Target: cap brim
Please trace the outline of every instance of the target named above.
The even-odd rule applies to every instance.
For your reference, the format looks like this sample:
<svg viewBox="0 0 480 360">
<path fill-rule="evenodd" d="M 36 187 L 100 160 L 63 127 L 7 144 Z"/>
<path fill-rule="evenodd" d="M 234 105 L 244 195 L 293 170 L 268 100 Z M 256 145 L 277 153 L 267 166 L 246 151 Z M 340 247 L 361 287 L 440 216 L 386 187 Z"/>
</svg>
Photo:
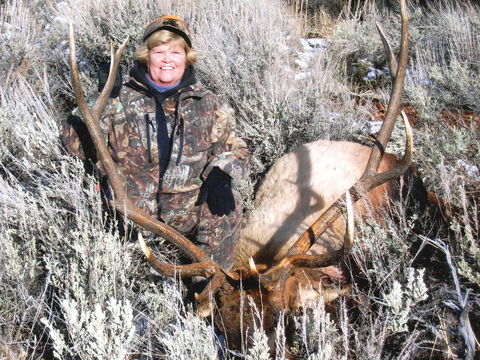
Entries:
<svg viewBox="0 0 480 360">
<path fill-rule="evenodd" d="M 192 48 L 192 44 L 190 38 L 182 31 L 175 27 L 167 25 L 163 25 L 161 26 L 153 29 L 144 36 L 143 41 L 144 42 L 155 32 L 162 30 L 167 30 L 181 36 L 186 42 L 190 48 Z"/>
</svg>

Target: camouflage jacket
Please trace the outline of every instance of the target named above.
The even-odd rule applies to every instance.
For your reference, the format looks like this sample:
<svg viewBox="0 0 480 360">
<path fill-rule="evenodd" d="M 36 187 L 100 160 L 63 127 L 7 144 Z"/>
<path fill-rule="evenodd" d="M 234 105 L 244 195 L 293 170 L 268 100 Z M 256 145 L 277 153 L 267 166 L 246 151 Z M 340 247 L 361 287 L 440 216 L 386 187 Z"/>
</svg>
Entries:
<svg viewBox="0 0 480 360">
<path fill-rule="evenodd" d="M 127 195 L 146 211 L 155 214 L 155 198 L 159 189 L 160 177 L 159 153 L 158 148 L 156 103 L 161 103 L 166 121 L 166 126 L 169 137 L 169 158 L 162 172 L 161 193 L 182 193 L 199 189 L 213 167 L 217 166 L 237 181 L 245 176 L 249 155 L 245 142 L 235 135 L 235 119 L 233 110 L 210 91 L 200 86 L 190 79 L 189 85 L 174 90 L 172 95 L 166 98 L 159 97 L 151 88 L 132 76 L 126 76 L 123 80 L 123 84 L 117 97 L 109 99 L 102 116 L 100 125 L 114 161 L 118 164 L 127 186 Z M 92 146 L 88 135 L 83 134 L 85 127 L 80 126 L 76 125 L 70 121 L 64 125 L 63 141 L 68 151 L 84 160 L 89 157 L 95 162 L 95 156 L 86 154 L 92 151 L 85 148 Z M 88 98 L 92 105 L 98 93 Z M 100 164 L 98 168 L 104 173 Z"/>
</svg>

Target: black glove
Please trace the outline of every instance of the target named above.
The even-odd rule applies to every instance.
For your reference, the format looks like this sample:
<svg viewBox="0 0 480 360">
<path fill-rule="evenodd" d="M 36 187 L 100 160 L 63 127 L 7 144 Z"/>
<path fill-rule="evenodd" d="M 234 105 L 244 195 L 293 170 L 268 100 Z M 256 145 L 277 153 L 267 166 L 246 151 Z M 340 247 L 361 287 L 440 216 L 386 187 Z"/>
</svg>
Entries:
<svg viewBox="0 0 480 360">
<path fill-rule="evenodd" d="M 214 167 L 201 187 L 198 199 L 195 205 L 201 205 L 206 201 L 212 214 L 220 216 L 229 215 L 231 211 L 235 210 L 235 201 L 230 184 L 231 177 L 217 167 Z"/>
</svg>

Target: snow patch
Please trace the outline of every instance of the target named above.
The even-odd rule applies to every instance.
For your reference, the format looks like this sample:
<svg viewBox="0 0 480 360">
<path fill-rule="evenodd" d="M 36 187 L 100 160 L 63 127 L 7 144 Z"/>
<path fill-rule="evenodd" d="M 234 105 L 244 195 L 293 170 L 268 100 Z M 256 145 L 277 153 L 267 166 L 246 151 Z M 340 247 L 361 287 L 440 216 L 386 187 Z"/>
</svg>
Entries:
<svg viewBox="0 0 480 360">
<path fill-rule="evenodd" d="M 300 68 L 300 72 L 295 76 L 295 80 L 299 80 L 304 79 L 312 75 L 310 70 L 312 60 L 318 53 L 322 51 L 329 46 L 328 42 L 324 39 L 320 38 L 316 38 L 306 39 L 301 38 L 299 39 L 302 49 L 301 51 L 297 51 L 298 58 L 295 60 L 295 64 Z"/>
<path fill-rule="evenodd" d="M 462 159 L 458 159 L 457 161 L 456 159 L 456 164 L 461 167 L 465 170 L 468 176 L 476 180 L 480 181 L 480 173 L 479 169 L 476 165 L 472 165 L 468 163 L 464 160 Z"/>
</svg>

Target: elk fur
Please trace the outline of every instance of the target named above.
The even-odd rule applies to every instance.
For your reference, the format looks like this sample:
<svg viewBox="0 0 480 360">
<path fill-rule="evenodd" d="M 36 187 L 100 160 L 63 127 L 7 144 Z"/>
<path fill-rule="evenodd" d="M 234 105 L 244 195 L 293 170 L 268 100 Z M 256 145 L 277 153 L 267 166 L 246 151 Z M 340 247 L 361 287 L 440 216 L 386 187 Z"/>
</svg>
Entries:
<svg viewBox="0 0 480 360">
<path fill-rule="evenodd" d="M 309 226 L 362 176 L 371 152 L 371 148 L 357 143 L 342 141 L 319 140 L 301 146 L 280 158 L 268 173 L 257 194 L 254 210 L 247 216 L 236 251 L 234 268 L 243 268 L 247 266 L 246 262 L 251 257 L 257 265 L 262 264 L 268 266 L 279 261 L 298 238 Z M 366 203 L 374 209 L 378 209 L 387 204 L 388 199 L 399 199 L 401 190 L 396 182 L 392 181 L 380 186 L 371 191 L 355 205 L 356 214 L 361 217 L 367 212 Z M 344 242 L 345 226 L 340 217 L 316 242 L 307 253 L 318 255 L 324 254 L 340 248 Z M 392 154 L 385 154 L 378 170 L 383 172 L 397 165 L 401 161 Z M 417 193 L 423 193 L 425 189 L 420 189 Z"/>
</svg>

